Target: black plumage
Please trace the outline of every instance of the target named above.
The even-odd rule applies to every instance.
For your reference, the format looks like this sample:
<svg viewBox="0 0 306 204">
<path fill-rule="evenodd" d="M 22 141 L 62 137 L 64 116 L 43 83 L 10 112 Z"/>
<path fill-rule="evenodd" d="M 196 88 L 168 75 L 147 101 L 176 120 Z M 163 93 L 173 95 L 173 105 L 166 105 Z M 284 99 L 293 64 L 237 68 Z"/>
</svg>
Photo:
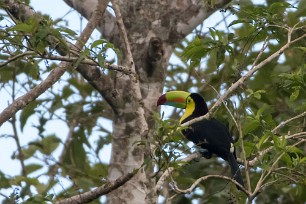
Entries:
<svg viewBox="0 0 306 204">
<path fill-rule="evenodd" d="M 213 118 L 208 120 L 203 120 L 192 124 L 187 128 L 182 131 L 183 135 L 189 140 L 201 147 L 202 151 L 201 152 L 204 157 L 208 159 L 212 157 L 212 154 L 215 154 L 223 159 L 229 163 L 233 177 L 238 183 L 244 186 L 243 180 L 238 164 L 237 165 L 235 150 L 233 144 L 233 140 L 228 130 L 224 124 Z M 180 123 L 184 123 L 198 117 L 205 115 L 208 111 L 207 105 L 202 96 L 196 93 L 189 94 L 193 100 L 195 105 L 194 109 L 191 115 L 188 116 Z"/>
</svg>

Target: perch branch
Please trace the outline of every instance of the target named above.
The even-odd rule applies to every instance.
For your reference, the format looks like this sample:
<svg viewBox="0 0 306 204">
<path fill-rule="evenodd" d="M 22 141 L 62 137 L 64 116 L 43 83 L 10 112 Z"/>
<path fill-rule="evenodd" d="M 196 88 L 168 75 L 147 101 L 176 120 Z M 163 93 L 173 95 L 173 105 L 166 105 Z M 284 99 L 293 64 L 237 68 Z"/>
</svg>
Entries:
<svg viewBox="0 0 306 204">
<path fill-rule="evenodd" d="M 215 178 L 219 179 L 226 180 L 233 183 L 234 184 L 240 187 L 243 192 L 249 197 L 251 195 L 249 191 L 248 191 L 241 185 L 238 182 L 231 178 L 226 176 L 220 175 L 208 175 L 197 179 L 189 188 L 183 190 L 178 188 L 176 185 L 173 185 L 173 189 L 178 193 L 184 193 L 182 194 L 190 193 L 198 186 L 200 182 L 204 181 L 210 178 Z"/>
<path fill-rule="evenodd" d="M 272 130 L 272 133 L 276 134 L 279 130 L 280 129 L 290 122 L 292 121 L 303 117 L 306 116 L 306 111 L 298 115 L 287 120 L 282 122 Z"/>
<path fill-rule="evenodd" d="M 306 141 L 306 139 L 302 139 L 295 143 L 296 144 L 291 145 L 278 156 L 277 159 L 275 159 L 271 166 L 269 170 L 267 170 L 263 171 L 259 180 L 258 181 L 254 191 L 253 194 L 254 195 L 258 194 L 262 188 L 263 184 L 263 183 L 270 175 L 275 168 L 278 163 L 278 162 L 290 148 L 294 147 Z"/>
<path fill-rule="evenodd" d="M 303 35 L 299 37 L 294 40 L 291 40 L 291 38 L 292 34 L 295 29 L 294 28 L 290 28 L 288 32 L 288 42 L 277 51 L 258 64 L 257 65 L 253 65 L 252 69 L 251 69 L 230 87 L 228 89 L 215 103 L 210 109 L 209 111 L 210 112 L 205 115 L 194 119 L 182 124 L 182 126 L 188 126 L 196 122 L 201 121 L 201 120 L 210 118 L 217 109 L 222 103 L 222 101 L 224 101 L 231 96 L 232 93 L 239 87 L 249 78 L 256 72 L 260 69 L 262 68 L 268 63 L 280 56 L 283 52 L 289 48 L 291 44 L 305 37 L 306 37 L 306 34 Z"/>
<path fill-rule="evenodd" d="M 170 167 L 166 169 L 159 179 L 155 187 L 155 191 L 159 190 L 160 189 L 167 178 L 175 169 L 172 167 Z M 200 157 L 200 154 L 198 153 L 194 153 L 189 155 L 188 156 L 178 162 L 181 162 L 180 166 L 183 166 L 189 162 L 195 159 Z"/>
<path fill-rule="evenodd" d="M 73 204 L 88 203 L 102 196 L 103 195 L 105 195 L 114 190 L 125 184 L 128 181 L 138 172 L 136 171 L 135 171 L 131 173 L 128 173 L 116 179 L 115 181 L 111 182 L 108 183 L 93 190 L 77 195 L 71 197 L 60 201 L 56 202 L 56 204 Z"/>
<path fill-rule="evenodd" d="M 49 177 L 48 186 L 44 191 L 44 193 L 48 193 L 47 192 L 52 186 L 55 179 L 55 177 L 60 167 L 63 163 L 64 157 L 65 157 L 69 146 L 72 141 L 72 137 L 73 137 L 74 130 L 78 123 L 77 119 L 72 119 L 71 123 L 69 125 L 69 129 L 68 134 L 61 153 L 58 160 L 55 165 L 51 166 L 49 169 Z"/>
<path fill-rule="evenodd" d="M 286 50 L 290 47 L 290 45 L 306 37 L 306 34 L 303 35 L 293 40 L 291 38 L 292 34 L 295 30 L 295 27 L 288 29 L 288 39 L 286 44 L 284 45 L 277 51 L 258 64 L 256 66 L 256 63 L 260 58 L 263 52 L 263 51 L 260 52 L 252 65 L 251 69 L 230 87 L 229 88 L 226 92 L 226 93 L 221 96 L 210 109 L 209 111 L 210 112 L 205 115 L 201 117 L 196 118 L 185 123 L 181 125 L 184 126 L 188 126 L 194 123 L 205 119 L 209 119 L 217 109 L 226 99 L 230 97 L 232 93 L 257 71 L 265 66 L 265 65 L 278 57 Z M 167 169 L 166 170 L 159 180 L 156 186 L 155 190 L 158 190 L 162 185 L 165 180 L 170 174 L 174 169 L 171 167 Z M 260 152 L 260 155 L 252 160 L 247 162 L 248 167 L 249 166 L 253 166 L 258 160 L 258 159 L 266 153 L 270 151 L 271 151 L 272 148 L 268 148 Z M 267 37 L 263 45 L 262 50 L 263 50 L 267 47 Z M 237 162 L 244 163 L 248 160 L 243 161 L 242 162 L 241 159 Z"/>
<path fill-rule="evenodd" d="M 42 81 L 42 82 L 27 93 L 22 96 L 18 98 L 7 107 L 0 113 L 0 126 L 9 119 L 16 114 L 17 111 L 22 109 L 52 86 L 54 84 L 55 84 L 71 65 L 66 62 L 61 62 L 57 67 L 52 70 L 45 80 Z M 84 30 L 81 34 L 78 41 L 76 42 L 75 46 L 80 49 L 82 48 L 84 43 L 88 40 L 91 34 L 94 30 L 97 23 L 101 20 L 103 12 L 106 8 L 108 2 L 106 3 L 103 1 L 99 1 L 98 5 L 94 13 L 86 26 Z M 14 3 L 17 4 L 19 3 Z"/>
</svg>

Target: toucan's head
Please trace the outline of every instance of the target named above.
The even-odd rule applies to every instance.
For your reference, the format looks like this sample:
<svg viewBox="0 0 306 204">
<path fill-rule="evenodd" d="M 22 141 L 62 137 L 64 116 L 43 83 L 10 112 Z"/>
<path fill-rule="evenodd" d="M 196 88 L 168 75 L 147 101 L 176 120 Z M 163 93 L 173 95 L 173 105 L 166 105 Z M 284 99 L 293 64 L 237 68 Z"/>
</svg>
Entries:
<svg viewBox="0 0 306 204">
<path fill-rule="evenodd" d="M 186 110 L 180 121 L 182 123 L 186 122 L 194 118 L 199 117 L 206 114 L 208 111 L 207 105 L 202 96 L 196 93 L 191 93 L 183 91 L 170 91 L 160 96 L 157 102 L 157 106 L 161 105 L 165 105 L 172 106 L 178 108 L 186 109 Z"/>
</svg>

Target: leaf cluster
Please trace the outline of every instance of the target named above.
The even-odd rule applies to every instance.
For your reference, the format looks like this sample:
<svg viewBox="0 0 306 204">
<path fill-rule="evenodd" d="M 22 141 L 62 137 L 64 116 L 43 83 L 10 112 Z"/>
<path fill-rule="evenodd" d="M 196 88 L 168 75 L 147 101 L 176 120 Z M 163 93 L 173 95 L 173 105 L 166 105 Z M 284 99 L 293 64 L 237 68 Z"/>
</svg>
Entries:
<svg viewBox="0 0 306 204">
<path fill-rule="evenodd" d="M 289 195 L 281 198 L 281 203 L 300 202 L 305 202 L 305 198 L 301 194 L 305 185 L 304 181 L 306 156 L 305 151 L 305 117 L 300 117 L 291 121 L 289 120 L 305 111 L 305 39 L 301 39 L 298 43 L 295 43 L 278 58 L 268 63 L 254 74 L 241 86 L 234 93 L 217 111 L 214 116 L 228 126 L 232 135 L 236 140 L 237 154 L 240 158 L 255 162 L 247 169 L 242 168 L 243 176 L 245 170 L 249 171 L 251 190 L 257 189 L 257 185 L 263 186 L 255 201 L 259 203 L 266 203 L 268 197 L 270 203 L 277 202 L 276 193 Z M 263 5 L 256 5 L 251 1 L 242 1 L 237 4 L 233 4 L 229 9 L 223 12 L 232 14 L 222 20 L 227 23 L 225 28 L 211 27 L 206 30 L 197 30 L 192 40 L 186 40 L 179 44 L 174 54 L 183 62 L 178 65 L 170 65 L 168 77 L 166 83 L 166 89 L 174 90 L 175 89 L 201 93 L 210 106 L 234 83 L 247 73 L 254 66 L 254 62 L 258 63 L 264 60 L 287 43 L 289 27 L 297 26 L 291 38 L 294 39 L 305 33 L 305 12 L 306 6 L 304 2 L 292 4 L 286 1 L 268 1 Z M 174 179 L 180 187 L 187 188 L 198 178 L 204 175 L 215 174 L 223 163 L 216 159 L 206 160 L 202 159 L 195 164 L 189 165 L 178 171 Z M 218 182 L 207 180 L 199 185 L 187 199 L 197 199 L 207 203 L 210 198 L 216 202 L 227 202 L 229 197 L 223 192 L 226 187 L 226 182 Z M 175 203 L 183 202 L 187 195 L 176 198 Z M 260 49 L 267 39 L 267 46 L 265 50 Z M 220 170 L 219 174 L 226 175 L 225 171 Z M 180 113 L 174 110 L 173 117 Z M 243 203 L 244 199 L 237 201 Z M 261 56 L 257 59 L 259 52 Z"/>
</svg>

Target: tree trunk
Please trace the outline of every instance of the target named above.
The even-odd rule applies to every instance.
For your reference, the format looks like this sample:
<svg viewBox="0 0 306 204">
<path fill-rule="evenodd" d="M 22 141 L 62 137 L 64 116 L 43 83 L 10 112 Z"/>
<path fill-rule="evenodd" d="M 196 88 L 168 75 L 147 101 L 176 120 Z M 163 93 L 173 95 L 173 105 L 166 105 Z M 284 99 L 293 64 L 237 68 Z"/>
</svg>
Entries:
<svg viewBox="0 0 306 204">
<path fill-rule="evenodd" d="M 134 62 L 140 84 L 142 101 L 135 101 L 130 88 L 135 85 L 129 77 L 118 73 L 113 82 L 114 93 L 114 100 L 116 100 L 116 105 L 114 113 L 113 127 L 112 148 L 111 159 L 109 169 L 109 179 L 114 180 L 125 173 L 130 172 L 142 166 L 145 158 L 150 157 L 150 144 L 154 123 L 152 116 L 152 111 L 157 111 L 156 100 L 161 93 L 165 78 L 165 73 L 167 65 L 175 44 L 181 40 L 201 23 L 211 14 L 219 8 L 227 4 L 230 0 L 223 0 L 215 1 L 213 5 L 203 3 L 206 1 L 178 0 L 141 0 L 125 1 L 121 0 L 119 5 L 121 10 L 122 16 L 130 44 Z M 108 195 L 108 203 L 113 204 L 132 203 L 130 204 L 156 203 L 156 192 L 154 192 L 155 181 L 150 176 L 153 170 L 144 171 L 142 168 L 134 178 L 118 189 Z M 106 39 L 113 43 L 122 50 L 124 46 L 119 36 L 115 17 L 109 13 L 105 13 L 103 21 L 98 28 Z M 93 5 L 97 2 L 93 0 L 85 0 L 81 2 L 74 0 L 65 0 L 66 3 L 80 12 L 86 18 L 90 18 L 91 12 L 89 4 Z M 142 141 L 147 141 L 146 145 L 136 145 Z M 139 113 L 134 113 L 136 109 Z"/>
</svg>

